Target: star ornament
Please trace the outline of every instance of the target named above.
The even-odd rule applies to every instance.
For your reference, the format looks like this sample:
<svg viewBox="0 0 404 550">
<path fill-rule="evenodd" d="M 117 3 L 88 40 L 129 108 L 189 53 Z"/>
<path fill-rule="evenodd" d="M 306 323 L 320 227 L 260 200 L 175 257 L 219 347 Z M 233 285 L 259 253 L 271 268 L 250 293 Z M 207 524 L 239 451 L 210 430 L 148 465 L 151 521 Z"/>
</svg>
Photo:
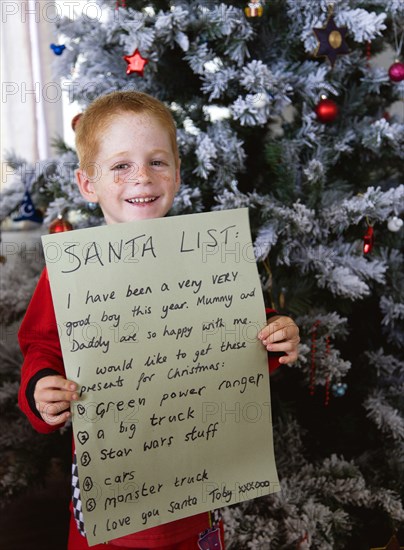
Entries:
<svg viewBox="0 0 404 550">
<path fill-rule="evenodd" d="M 131 56 L 124 55 L 123 58 L 128 64 L 126 71 L 127 75 L 134 73 L 136 73 L 143 77 L 145 65 L 149 62 L 148 59 L 143 58 L 138 49 L 136 49 Z"/>
<path fill-rule="evenodd" d="M 347 32 L 347 27 L 342 27 L 338 28 L 335 23 L 333 15 L 329 15 L 327 22 L 326 27 L 322 28 L 312 28 L 319 42 L 318 48 L 315 53 L 315 57 L 328 57 L 328 58 L 333 68 L 338 55 L 348 54 L 349 50 L 345 40 L 345 36 Z"/>
</svg>

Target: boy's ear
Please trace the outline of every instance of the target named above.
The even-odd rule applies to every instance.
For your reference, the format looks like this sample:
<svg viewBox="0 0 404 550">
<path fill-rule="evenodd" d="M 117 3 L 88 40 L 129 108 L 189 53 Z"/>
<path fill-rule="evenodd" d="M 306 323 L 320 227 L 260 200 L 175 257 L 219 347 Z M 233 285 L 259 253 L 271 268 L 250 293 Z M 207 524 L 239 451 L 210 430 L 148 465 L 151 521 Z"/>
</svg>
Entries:
<svg viewBox="0 0 404 550">
<path fill-rule="evenodd" d="M 83 198 L 90 202 L 94 202 L 94 203 L 98 202 L 98 199 L 94 189 L 94 185 L 88 175 L 85 171 L 79 168 L 75 172 L 76 181 L 80 192 Z"/>
</svg>

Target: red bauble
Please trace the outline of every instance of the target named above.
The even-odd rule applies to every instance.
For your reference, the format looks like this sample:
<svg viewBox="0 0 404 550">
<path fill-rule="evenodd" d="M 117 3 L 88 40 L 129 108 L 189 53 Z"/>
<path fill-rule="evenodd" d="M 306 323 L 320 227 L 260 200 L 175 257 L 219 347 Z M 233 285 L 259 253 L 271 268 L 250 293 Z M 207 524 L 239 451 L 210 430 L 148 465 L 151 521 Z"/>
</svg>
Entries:
<svg viewBox="0 0 404 550">
<path fill-rule="evenodd" d="M 390 80 L 394 82 L 400 82 L 404 80 L 404 63 L 398 61 L 392 64 L 388 71 L 390 79 Z"/>
<path fill-rule="evenodd" d="M 367 230 L 363 238 L 364 243 L 363 246 L 363 252 L 364 254 L 368 254 L 372 252 L 373 247 L 374 243 L 374 231 L 372 226 L 368 226 Z"/>
<path fill-rule="evenodd" d="M 315 108 L 315 112 L 319 121 L 323 123 L 327 123 L 334 122 L 338 115 L 339 111 L 337 104 L 333 101 L 326 98 L 322 98 Z"/>
<path fill-rule="evenodd" d="M 57 216 L 59 217 L 50 223 L 49 228 L 49 232 L 50 234 L 69 231 L 73 229 L 73 227 L 71 223 L 61 216 Z"/>
<path fill-rule="evenodd" d="M 73 117 L 71 122 L 71 126 L 74 132 L 76 129 L 76 127 L 82 115 L 82 113 L 78 113 Z"/>
</svg>

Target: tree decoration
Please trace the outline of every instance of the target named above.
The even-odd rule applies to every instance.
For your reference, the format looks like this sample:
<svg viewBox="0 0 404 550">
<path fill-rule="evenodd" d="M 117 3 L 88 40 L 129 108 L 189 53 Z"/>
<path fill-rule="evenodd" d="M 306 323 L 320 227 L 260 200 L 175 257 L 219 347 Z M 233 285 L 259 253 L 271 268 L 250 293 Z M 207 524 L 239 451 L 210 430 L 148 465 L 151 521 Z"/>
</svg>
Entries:
<svg viewBox="0 0 404 550">
<path fill-rule="evenodd" d="M 82 113 L 78 113 L 72 118 L 71 125 L 73 131 L 77 130 L 76 129 L 76 127 L 82 115 Z"/>
<path fill-rule="evenodd" d="M 51 223 L 49 226 L 49 234 L 64 232 L 72 230 L 73 228 L 72 224 L 68 221 L 66 220 L 62 214 L 59 214 L 57 218 L 53 221 Z"/>
<path fill-rule="evenodd" d="M 328 57 L 332 67 L 334 66 L 337 56 L 350 53 L 348 47 L 345 41 L 345 37 L 347 30 L 346 26 L 338 28 L 335 23 L 333 13 L 333 8 L 332 4 L 329 8 L 329 13 L 326 25 L 324 28 L 312 28 L 319 42 L 317 49 L 314 55 L 316 57 Z"/>
<path fill-rule="evenodd" d="M 368 254 L 372 252 L 374 243 L 374 232 L 373 228 L 374 227 L 369 224 L 366 232 L 363 238 L 363 252 L 364 254 Z"/>
<path fill-rule="evenodd" d="M 136 73 L 143 77 L 145 65 L 149 62 L 148 59 L 142 57 L 142 56 L 137 48 L 132 55 L 128 56 L 123 56 L 123 58 L 128 64 L 126 71 L 127 76 L 132 73 Z"/>
<path fill-rule="evenodd" d="M 390 80 L 394 82 L 400 82 L 404 80 L 404 63 L 397 61 L 391 65 L 388 72 Z"/>
<path fill-rule="evenodd" d="M 50 43 L 50 48 L 53 50 L 54 54 L 58 56 L 62 55 L 63 51 L 65 50 L 66 46 L 62 44 L 61 45 L 57 45 L 53 43 L 51 45 Z"/>
<path fill-rule="evenodd" d="M 402 49 L 404 38 L 404 29 L 401 33 L 401 37 L 399 39 L 398 36 L 397 27 L 395 18 L 393 16 L 393 27 L 395 46 L 396 54 L 396 58 L 394 63 L 390 67 L 388 72 L 390 80 L 393 82 L 401 82 L 404 78 L 404 63 L 399 61 L 400 56 Z"/>
<path fill-rule="evenodd" d="M 330 374 L 328 374 L 326 378 L 325 391 L 325 398 L 324 405 L 328 407 L 330 396 Z M 328 335 L 327 334 L 326 339 L 325 362 L 329 359 L 330 351 L 330 336 Z"/>
<path fill-rule="evenodd" d="M 339 111 L 338 105 L 332 100 L 327 98 L 325 95 L 322 95 L 320 100 L 318 104 L 316 105 L 315 110 L 318 120 L 322 123 L 329 123 L 334 122 L 338 115 Z"/>
<path fill-rule="evenodd" d="M 398 232 L 401 228 L 403 225 L 403 220 L 397 216 L 392 216 L 394 217 L 389 218 L 387 225 L 388 225 L 388 229 L 392 232 Z"/>
<path fill-rule="evenodd" d="M 116 10 L 121 7 L 125 9 L 127 7 L 126 4 L 126 0 L 116 0 L 115 8 Z"/>
<path fill-rule="evenodd" d="M 372 42 L 368 41 L 366 43 L 366 56 L 367 62 L 366 64 L 368 68 L 370 68 L 371 50 L 371 43 Z"/>
<path fill-rule="evenodd" d="M 248 4 L 244 11 L 245 11 L 246 16 L 251 18 L 254 17 L 261 17 L 263 13 L 263 4 L 264 3 L 259 0 L 251 0 Z"/>
<path fill-rule="evenodd" d="M 341 397 L 345 395 L 347 389 L 347 385 L 348 384 L 339 382 L 334 384 L 331 387 L 331 391 L 334 397 Z"/>
<path fill-rule="evenodd" d="M 19 208 L 17 215 L 14 219 L 15 222 L 22 221 L 31 221 L 37 223 L 42 223 L 43 219 L 43 216 L 41 212 L 35 208 L 30 194 L 28 190 L 26 190 Z"/>
</svg>

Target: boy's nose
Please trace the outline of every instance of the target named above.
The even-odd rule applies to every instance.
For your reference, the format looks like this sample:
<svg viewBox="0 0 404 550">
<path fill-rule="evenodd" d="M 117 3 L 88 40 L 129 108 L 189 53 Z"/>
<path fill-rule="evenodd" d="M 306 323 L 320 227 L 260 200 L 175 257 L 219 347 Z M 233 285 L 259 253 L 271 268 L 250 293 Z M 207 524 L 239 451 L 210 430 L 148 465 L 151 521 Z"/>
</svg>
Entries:
<svg viewBox="0 0 404 550">
<path fill-rule="evenodd" d="M 139 182 L 140 183 L 144 182 L 150 179 L 149 173 L 148 166 L 144 164 L 138 164 L 134 166 L 133 178 L 133 182 L 135 183 Z"/>
</svg>

